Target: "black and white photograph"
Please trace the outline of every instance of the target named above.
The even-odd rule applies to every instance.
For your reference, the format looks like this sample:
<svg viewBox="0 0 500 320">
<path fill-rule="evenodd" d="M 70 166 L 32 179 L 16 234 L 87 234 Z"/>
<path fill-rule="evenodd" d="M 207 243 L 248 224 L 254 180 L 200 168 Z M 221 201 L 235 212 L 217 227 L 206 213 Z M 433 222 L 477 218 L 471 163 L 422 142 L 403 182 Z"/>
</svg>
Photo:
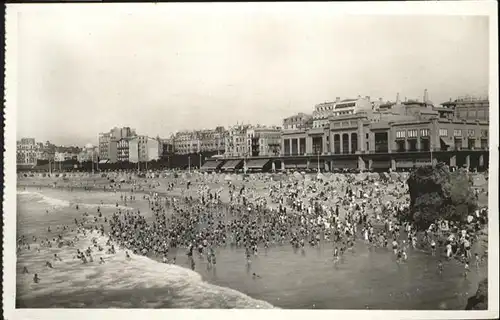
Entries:
<svg viewBox="0 0 500 320">
<path fill-rule="evenodd" d="M 7 5 L 6 40 L 4 250 L 4 319 L 22 319 L 21 312 L 31 312 L 32 319 L 77 309 L 84 320 L 98 310 L 197 309 L 336 310 L 369 312 L 402 311 L 406 317 L 437 318 L 498 318 L 498 81 L 497 4 L 489 1 L 464 3 L 427 1 L 411 3 L 213 3 L 27 4 Z M 402 314 L 377 314 L 382 318 L 402 318 Z"/>
</svg>

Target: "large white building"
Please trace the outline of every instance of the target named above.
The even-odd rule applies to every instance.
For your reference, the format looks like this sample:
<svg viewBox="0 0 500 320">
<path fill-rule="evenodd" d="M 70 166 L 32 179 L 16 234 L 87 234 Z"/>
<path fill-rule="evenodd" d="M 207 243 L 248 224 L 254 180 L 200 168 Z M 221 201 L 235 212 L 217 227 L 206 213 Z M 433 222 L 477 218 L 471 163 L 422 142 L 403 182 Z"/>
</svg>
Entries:
<svg viewBox="0 0 500 320">
<path fill-rule="evenodd" d="M 128 153 L 129 161 L 134 163 L 141 162 L 147 162 L 160 159 L 162 148 L 160 140 L 145 136 L 137 136 L 128 140 L 128 145 L 129 151 Z"/>
<path fill-rule="evenodd" d="M 368 111 L 373 109 L 373 105 L 371 101 L 369 96 L 364 97 L 364 98 L 360 96 L 356 99 L 345 99 L 341 100 L 338 96 L 334 102 L 327 102 L 316 105 L 313 114 L 313 128 L 324 128 L 329 126 L 329 118 L 332 116 L 337 116 L 352 115 L 360 111 L 364 110 Z"/>
</svg>

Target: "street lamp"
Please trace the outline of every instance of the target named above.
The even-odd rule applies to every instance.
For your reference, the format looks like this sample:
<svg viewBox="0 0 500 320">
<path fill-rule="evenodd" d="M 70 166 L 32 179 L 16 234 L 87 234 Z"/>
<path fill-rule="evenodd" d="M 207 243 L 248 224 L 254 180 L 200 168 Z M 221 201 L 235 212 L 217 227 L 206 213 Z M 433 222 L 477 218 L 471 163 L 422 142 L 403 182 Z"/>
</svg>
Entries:
<svg viewBox="0 0 500 320">
<path fill-rule="evenodd" d="M 190 173 L 190 168 L 191 164 L 190 159 L 190 155 L 188 155 L 188 173 Z"/>
<path fill-rule="evenodd" d="M 320 167 L 319 156 L 320 154 L 318 150 L 317 151 L 317 169 L 319 174 L 320 172 Z"/>
</svg>

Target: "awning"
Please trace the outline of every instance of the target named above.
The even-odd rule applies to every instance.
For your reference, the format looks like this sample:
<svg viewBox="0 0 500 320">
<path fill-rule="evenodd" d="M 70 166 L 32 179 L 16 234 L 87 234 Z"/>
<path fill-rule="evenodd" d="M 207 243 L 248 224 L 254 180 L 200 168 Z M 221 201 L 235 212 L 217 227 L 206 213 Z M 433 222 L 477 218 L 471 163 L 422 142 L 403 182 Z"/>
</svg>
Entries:
<svg viewBox="0 0 500 320">
<path fill-rule="evenodd" d="M 242 160 L 228 160 L 222 167 L 222 169 L 229 170 L 234 170 L 244 161 Z"/>
<path fill-rule="evenodd" d="M 297 165 L 293 163 L 285 163 L 284 168 L 286 169 L 284 170 L 293 169 L 297 169 Z"/>
<path fill-rule="evenodd" d="M 212 170 L 217 169 L 217 168 L 219 165 L 221 163 L 214 160 L 208 160 L 202 165 L 201 169 Z"/>
<path fill-rule="evenodd" d="M 316 161 L 311 161 L 309 164 L 309 169 L 317 169 L 318 167 L 318 162 Z M 319 163 L 319 167 L 320 169 L 324 169 L 325 167 L 325 163 L 321 161 Z"/>
<path fill-rule="evenodd" d="M 308 167 L 307 163 L 298 163 L 300 164 L 296 164 L 296 168 L 299 169 L 307 169 Z"/>
<path fill-rule="evenodd" d="M 453 143 L 445 140 L 442 138 L 441 137 L 441 142 L 449 147 L 453 146 Z"/>
<path fill-rule="evenodd" d="M 414 162 L 411 160 L 400 160 L 396 161 L 396 167 L 399 168 L 413 168 L 414 166 Z"/>
<path fill-rule="evenodd" d="M 388 169 L 392 166 L 391 165 L 390 161 L 375 161 L 375 159 L 372 163 L 372 168 L 377 169 Z"/>
<path fill-rule="evenodd" d="M 415 166 L 419 167 L 424 166 L 428 166 L 432 165 L 432 163 L 430 159 L 417 159 L 415 162 Z"/>
<path fill-rule="evenodd" d="M 354 169 L 358 168 L 358 164 L 357 160 L 354 160 L 350 161 L 333 161 L 333 168 L 350 169 Z"/>
<path fill-rule="evenodd" d="M 109 162 L 109 159 L 103 159 L 105 160 L 101 160 L 100 159 L 99 164 L 104 164 Z"/>
<path fill-rule="evenodd" d="M 261 169 L 270 162 L 270 159 L 254 159 L 247 161 L 247 165 L 246 163 L 248 169 Z"/>
</svg>

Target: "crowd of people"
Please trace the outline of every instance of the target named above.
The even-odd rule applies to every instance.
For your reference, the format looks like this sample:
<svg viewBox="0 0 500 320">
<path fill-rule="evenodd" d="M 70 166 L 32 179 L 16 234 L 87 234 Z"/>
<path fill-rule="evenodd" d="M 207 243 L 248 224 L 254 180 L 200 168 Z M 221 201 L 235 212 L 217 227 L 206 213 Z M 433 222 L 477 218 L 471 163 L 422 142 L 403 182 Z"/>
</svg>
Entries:
<svg viewBox="0 0 500 320">
<path fill-rule="evenodd" d="M 105 248 L 93 241 L 93 246 L 81 251 L 77 249 L 74 258 L 86 263 L 93 262 L 93 250 L 115 254 L 115 244 L 137 254 L 157 257 L 165 263 L 176 263 L 177 254 L 186 254 L 195 270 L 195 255 L 207 260 L 207 268 L 215 268 L 217 264 L 216 249 L 220 247 L 244 248 L 245 256 L 241 258 L 248 267 L 260 250 L 268 251 L 274 246 L 290 246 L 294 252 L 305 252 L 308 247 L 331 246 L 333 264 L 340 260 L 343 255 L 357 245 L 384 248 L 393 253 L 397 263 L 405 263 L 409 258 L 411 250 L 425 250 L 434 255 L 443 255 L 442 259 L 458 258 L 464 265 L 466 276 L 472 259 L 478 267 L 484 257 L 471 253 L 472 244 L 477 240 L 477 233 L 487 222 L 487 208 L 477 209 L 463 225 L 437 221 L 423 232 L 416 230 L 414 225 L 399 218 L 409 206 L 408 187 L 404 175 L 382 176 L 378 178 L 368 175 L 362 178 L 357 174 L 338 174 L 335 178 L 326 179 L 320 175 L 313 178 L 298 174 L 284 175 L 251 175 L 239 180 L 217 175 L 200 175 L 188 178 L 178 177 L 163 185 L 154 179 L 138 179 L 131 183 L 124 181 L 113 181 L 102 188 L 120 193 L 120 203 L 116 202 L 116 211 L 109 217 L 103 216 L 99 207 L 91 218 L 87 212 L 83 212 L 80 220 L 76 219 L 74 228 L 67 226 L 47 231 L 57 235 L 51 241 L 48 237 L 43 240 L 21 237 L 18 242 L 18 250 L 29 249 L 29 243 L 38 241 L 41 246 L 65 245 L 72 246 L 78 241 L 78 234 L 86 235 L 88 227 L 101 235 L 108 234 L 109 238 Z M 141 198 L 148 202 L 150 214 L 143 214 L 140 210 L 124 209 L 120 207 Z M 61 235 L 70 228 L 79 232 L 73 239 L 64 241 Z M 181 190 L 181 196 L 168 195 L 175 189 Z M 130 188 L 125 192 L 120 185 L 128 183 Z M 439 259 L 438 269 L 441 273 L 444 267 Z M 33 281 L 41 281 L 36 273 Z M 101 256 L 99 263 L 105 263 Z M 131 258 L 127 250 L 126 257 Z"/>
<path fill-rule="evenodd" d="M 392 249 L 398 263 L 407 261 L 411 249 L 427 250 L 435 256 L 437 249 L 444 249 L 446 259 L 458 258 L 467 267 L 471 257 L 471 247 L 477 236 L 477 231 L 487 223 L 487 209 L 483 208 L 470 215 L 466 226 L 438 221 L 423 232 L 417 232 L 411 223 L 400 221 L 399 216 L 409 207 L 408 188 L 402 176 L 392 180 L 356 179 L 356 175 L 348 175 L 336 181 L 325 181 L 321 179 L 285 179 L 275 181 L 267 175 L 244 181 L 238 185 L 231 180 L 206 181 L 203 177 L 197 179 L 197 196 L 173 197 L 163 196 L 154 192 L 147 198 L 154 218 L 149 221 L 141 213 L 125 212 L 116 212 L 110 222 L 111 238 L 136 253 L 162 256 L 164 262 L 175 262 L 177 250 L 169 257 L 169 249 L 185 248 L 187 256 L 191 259 L 195 252 L 207 258 L 209 268 L 216 265 L 215 248 L 222 246 L 240 247 L 245 249 L 245 262 L 250 265 L 253 256 L 258 254 L 259 249 L 267 251 L 272 246 L 291 246 L 294 251 L 331 243 L 333 260 L 338 261 L 342 255 L 360 241 L 368 246 Z M 185 190 L 190 188 L 191 183 L 181 179 L 176 182 Z M 222 193 L 226 193 L 228 201 L 222 201 Z M 173 189 L 175 183 L 170 183 L 166 188 Z M 192 268 L 196 265 L 192 259 Z"/>
</svg>

